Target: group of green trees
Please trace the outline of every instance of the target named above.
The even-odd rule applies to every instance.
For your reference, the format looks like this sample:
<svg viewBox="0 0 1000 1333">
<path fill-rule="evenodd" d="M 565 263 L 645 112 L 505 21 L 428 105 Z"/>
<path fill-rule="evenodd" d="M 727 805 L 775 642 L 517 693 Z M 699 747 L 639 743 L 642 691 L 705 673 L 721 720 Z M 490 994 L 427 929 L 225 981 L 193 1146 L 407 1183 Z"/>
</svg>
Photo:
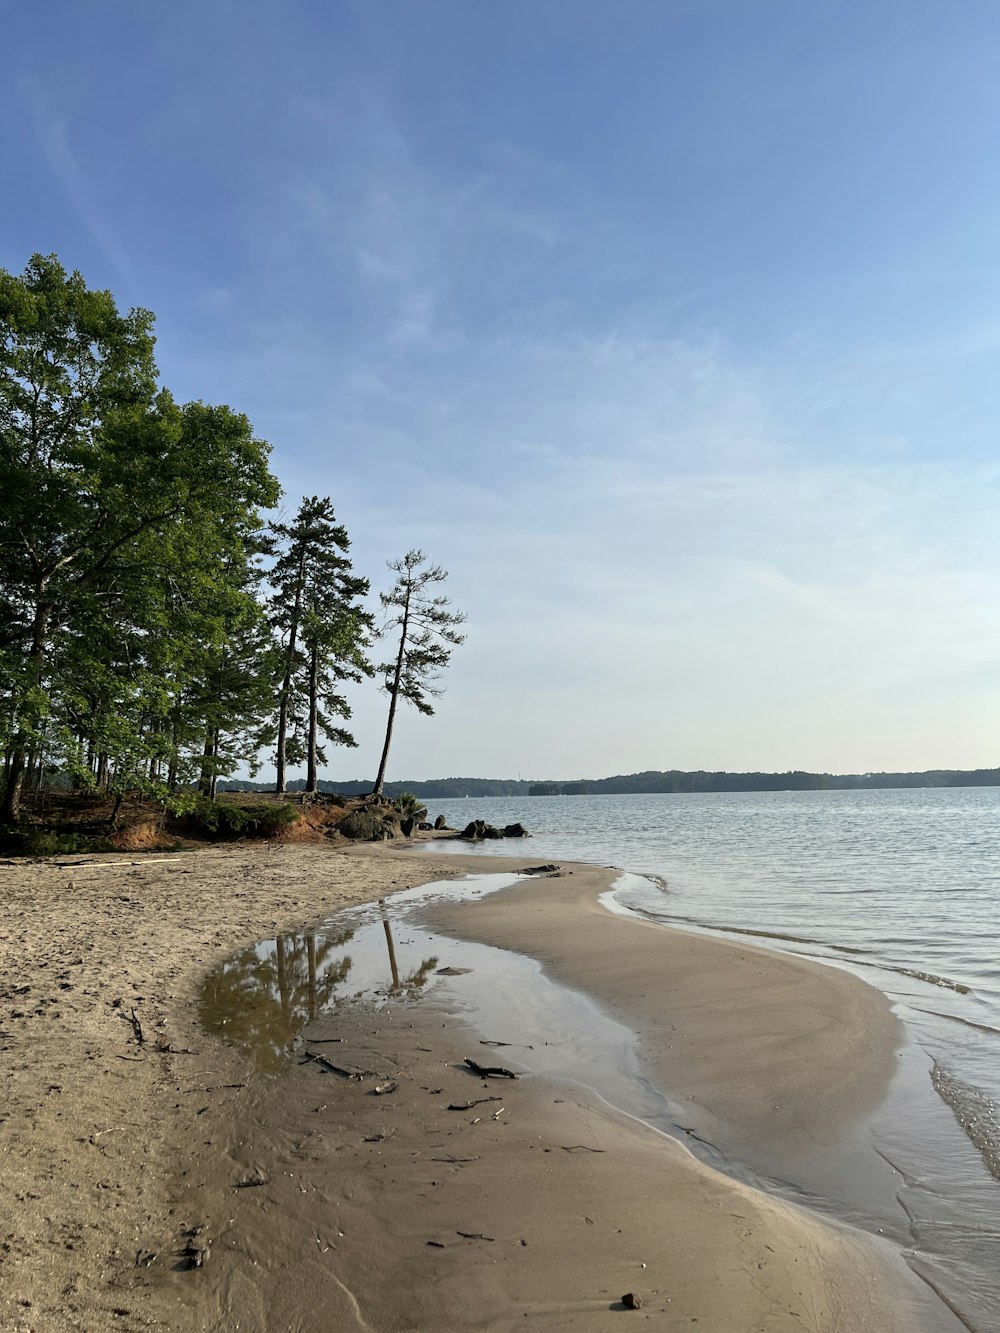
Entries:
<svg viewBox="0 0 1000 1333">
<path fill-rule="evenodd" d="M 279 501 L 280 486 L 268 467 L 269 449 L 244 415 L 227 406 L 176 402 L 159 382 L 154 359 L 153 314 L 143 309 L 120 313 L 110 292 L 93 290 L 51 256 L 35 255 L 20 276 L 0 270 L 0 747 L 4 756 L 0 824 L 16 823 L 24 793 L 57 770 L 78 785 L 118 792 L 137 790 L 168 798 L 196 790 L 213 797 L 218 778 L 273 753 L 280 792 L 289 767 L 306 766 L 306 790 L 315 790 L 326 744 L 353 745 L 344 685 L 377 675 L 390 695 L 389 720 L 376 791 L 381 791 L 398 700 L 429 714 L 437 677 L 461 638 L 462 615 L 433 590 L 447 575 L 417 550 L 390 564 L 396 582 L 380 597 L 384 624 L 366 607 L 370 583 L 351 567 L 349 539 L 328 498 L 306 497 L 290 523 L 264 520 Z M 375 666 L 368 656 L 381 632 L 393 635 L 390 660 Z"/>
</svg>

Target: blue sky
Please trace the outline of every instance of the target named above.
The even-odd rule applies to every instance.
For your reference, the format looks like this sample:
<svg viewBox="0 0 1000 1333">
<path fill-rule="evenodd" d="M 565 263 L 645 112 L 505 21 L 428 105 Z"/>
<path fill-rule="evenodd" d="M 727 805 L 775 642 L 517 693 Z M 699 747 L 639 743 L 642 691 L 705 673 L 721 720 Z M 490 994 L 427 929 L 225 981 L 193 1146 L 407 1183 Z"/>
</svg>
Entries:
<svg viewBox="0 0 1000 1333">
<path fill-rule="evenodd" d="M 799 0 L 330 0 L 151 5 L 97 0 L 7 7 L 0 265 L 18 271 L 33 251 L 51 252 L 120 299 L 156 311 L 162 378 L 178 397 L 231 402 L 270 440 L 290 507 L 303 492 L 329 494 L 352 535 L 357 566 L 380 584 L 385 561 L 418 544 L 450 570 L 449 591 L 470 621 L 435 719 L 407 716 L 398 727 L 390 776 L 590 776 L 648 768 L 893 769 L 1000 764 L 1000 555 L 997 548 L 1000 309 L 1000 14 L 993 3 L 875 0 L 805 5 Z M 333 756 L 332 777 L 373 773 L 384 701 L 370 688 L 355 700 L 359 751 Z"/>
</svg>

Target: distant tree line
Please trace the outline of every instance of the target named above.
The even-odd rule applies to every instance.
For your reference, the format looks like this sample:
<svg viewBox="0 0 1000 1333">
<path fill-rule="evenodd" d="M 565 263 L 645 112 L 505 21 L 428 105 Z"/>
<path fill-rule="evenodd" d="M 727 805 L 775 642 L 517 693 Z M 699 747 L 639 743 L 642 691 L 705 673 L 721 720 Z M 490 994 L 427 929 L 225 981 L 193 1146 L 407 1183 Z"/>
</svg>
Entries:
<svg viewBox="0 0 1000 1333">
<path fill-rule="evenodd" d="M 337 522 L 330 498 L 305 497 L 290 522 L 264 520 L 282 493 L 268 463 L 270 450 L 244 415 L 224 405 L 178 404 L 158 380 L 150 311 L 119 312 L 111 292 L 89 290 L 79 273 L 68 274 L 55 257 L 35 255 L 21 275 L 0 271 L 0 824 L 16 823 L 24 793 L 54 780 L 110 793 L 147 792 L 165 801 L 215 793 L 220 778 L 273 756 L 279 792 L 285 789 L 287 768 L 306 767 L 305 788 L 315 790 L 328 745 L 354 746 L 344 685 L 377 675 L 390 697 L 389 717 L 380 773 L 383 778 L 399 699 L 426 713 L 465 617 L 428 591 L 447 576 L 416 550 L 390 564 L 397 581 L 381 599 L 390 616 L 381 628 L 365 604 L 370 582 L 352 569 L 347 530 Z M 382 628 L 392 632 L 392 661 L 375 667 L 369 654 Z"/>
<path fill-rule="evenodd" d="M 774 791 L 911 788 L 1000 785 L 1000 769 L 969 770 L 934 770 L 912 773 L 878 773 L 839 775 L 798 771 L 771 773 L 758 772 L 652 771 L 592 780 L 568 782 L 538 782 L 527 784 L 527 794 L 534 796 L 561 795 Z"/>
<path fill-rule="evenodd" d="M 385 794 L 394 797 L 410 791 L 425 801 L 460 798 L 606 794 L 811 790 L 1000 786 L 1000 769 L 973 770 L 933 770 L 915 773 L 885 773 L 854 775 L 811 774 L 807 773 L 649 772 L 598 779 L 566 782 L 476 778 L 412 779 L 384 785 Z M 372 781 L 356 779 L 339 781 L 319 780 L 318 789 L 322 792 L 354 795 L 370 792 Z M 269 790 L 269 784 L 235 780 L 219 784 L 221 789 L 238 791 Z M 302 791 L 305 782 L 288 783 L 288 791 Z"/>
</svg>

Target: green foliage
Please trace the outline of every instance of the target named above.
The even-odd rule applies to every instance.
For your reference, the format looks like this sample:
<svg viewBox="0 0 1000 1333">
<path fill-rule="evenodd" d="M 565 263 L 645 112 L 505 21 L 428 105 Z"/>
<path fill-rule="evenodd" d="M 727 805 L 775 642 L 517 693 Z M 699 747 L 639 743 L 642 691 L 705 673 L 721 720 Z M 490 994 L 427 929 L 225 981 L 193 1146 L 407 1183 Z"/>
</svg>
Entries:
<svg viewBox="0 0 1000 1333">
<path fill-rule="evenodd" d="M 274 837 L 282 830 L 298 822 L 302 812 L 295 806 L 288 803 L 243 806 L 235 803 L 213 801 L 199 795 L 183 819 L 183 826 L 191 832 L 208 835 L 222 841 L 245 836 L 256 837 Z"/>
<path fill-rule="evenodd" d="M 330 498 L 303 499 L 293 522 L 265 528 L 261 512 L 277 505 L 281 489 L 269 469 L 269 449 L 244 415 L 223 404 L 178 403 L 158 381 L 151 311 L 119 311 L 111 292 L 91 290 L 53 256 L 34 255 L 21 275 L 0 270 L 0 747 L 4 762 L 0 823 L 17 824 L 22 792 L 58 779 L 96 793 L 143 794 L 190 817 L 183 794 L 194 785 L 208 799 L 242 764 L 255 774 L 261 750 L 276 745 L 279 791 L 288 764 L 305 763 L 307 790 L 316 791 L 325 744 L 353 746 L 345 687 L 375 673 L 367 657 L 375 622 L 364 604 L 370 585 L 351 568 L 347 530 L 336 521 Z M 462 618 L 426 590 L 446 575 L 412 551 L 393 567 L 401 578 L 382 606 L 401 610 L 399 661 L 384 667 L 392 696 L 390 720 L 399 696 L 426 714 Z"/>
<path fill-rule="evenodd" d="M 419 821 L 425 819 L 427 814 L 427 808 L 419 798 L 411 792 L 406 791 L 399 794 L 392 802 L 393 808 L 404 818 L 411 818 Z"/>
<path fill-rule="evenodd" d="M 44 857 L 67 854 L 117 851 L 113 842 L 107 838 L 73 833 L 60 833 L 49 828 L 0 826 L 0 850 L 9 854 L 32 857 Z"/>
<path fill-rule="evenodd" d="M 256 592 L 262 554 L 260 508 L 274 505 L 280 490 L 268 467 L 268 445 L 256 437 L 246 417 L 227 407 L 194 402 L 180 407 L 157 383 L 150 312 L 119 313 L 111 293 L 89 291 L 79 273 L 67 274 L 54 257 L 35 256 L 20 277 L 0 271 L 0 737 L 9 775 L 0 817 L 16 821 L 24 775 L 29 765 L 65 768 L 83 785 L 118 791 L 151 791 L 164 776 L 173 787 L 207 771 L 209 783 L 257 750 L 256 733 L 270 705 L 270 639 Z"/>
</svg>

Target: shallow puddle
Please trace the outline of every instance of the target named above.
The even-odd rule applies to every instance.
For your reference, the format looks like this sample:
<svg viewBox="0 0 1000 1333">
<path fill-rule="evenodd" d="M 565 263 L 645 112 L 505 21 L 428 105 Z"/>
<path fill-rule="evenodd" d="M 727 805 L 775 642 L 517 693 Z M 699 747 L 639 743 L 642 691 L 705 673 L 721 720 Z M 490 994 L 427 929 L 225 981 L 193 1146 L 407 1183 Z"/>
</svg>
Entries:
<svg viewBox="0 0 1000 1333">
<path fill-rule="evenodd" d="M 243 1051 L 263 1074 L 277 1074 L 297 1058 L 310 1023 L 352 1005 L 378 1009 L 434 993 L 448 1010 L 504 1049 L 504 1060 L 525 1072 L 542 1073 L 588 1088 L 613 1105 L 667 1130 L 675 1130 L 668 1100 L 639 1077 L 636 1033 L 607 1014 L 589 996 L 551 981 L 534 959 L 481 944 L 459 941 L 423 930 L 413 918 L 434 900 L 467 899 L 508 887 L 522 877 L 490 874 L 459 881 L 441 881 L 396 894 L 378 905 L 345 911 L 313 931 L 284 935 L 261 943 L 229 959 L 207 977 L 198 1003 L 201 1025 Z"/>
</svg>

